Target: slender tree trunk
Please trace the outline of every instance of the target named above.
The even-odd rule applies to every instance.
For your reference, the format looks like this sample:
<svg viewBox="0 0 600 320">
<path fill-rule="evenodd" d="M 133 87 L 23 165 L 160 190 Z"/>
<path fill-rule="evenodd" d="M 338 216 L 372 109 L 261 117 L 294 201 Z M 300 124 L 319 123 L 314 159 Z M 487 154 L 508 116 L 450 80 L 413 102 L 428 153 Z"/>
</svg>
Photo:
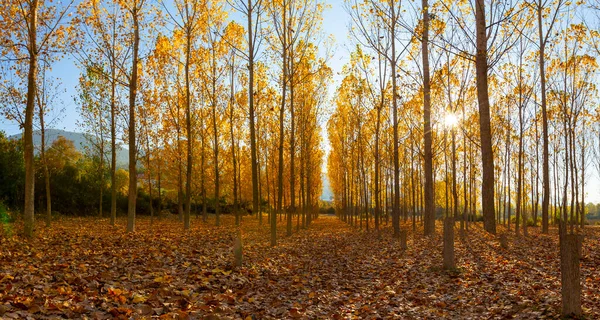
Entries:
<svg viewBox="0 0 600 320">
<path fill-rule="evenodd" d="M 465 225 L 467 217 L 467 205 L 468 201 L 467 196 L 467 149 L 466 151 L 467 145 L 467 141 L 466 130 L 463 134 L 463 212 L 460 227 L 462 233 L 465 229 Z M 462 104 L 462 117 L 463 123 L 467 123 L 465 121 L 466 114 L 465 116 L 465 104 Z"/>
<path fill-rule="evenodd" d="M 232 155 L 233 179 L 233 207 L 235 216 L 235 220 L 236 226 L 240 226 L 240 214 L 238 206 L 238 194 L 237 175 L 236 171 L 237 167 L 237 161 L 235 147 L 234 122 L 234 113 L 235 95 L 234 90 L 235 72 L 234 68 L 235 62 L 234 63 L 235 55 L 233 55 L 231 63 L 230 86 L 230 124 L 231 151 Z"/>
<path fill-rule="evenodd" d="M 306 212 L 307 203 L 306 196 L 305 176 L 306 168 L 306 163 L 305 159 L 306 147 L 305 137 L 301 135 L 301 140 L 300 161 L 301 161 L 300 168 L 300 177 L 299 175 L 300 183 L 301 207 L 301 212 L 298 213 L 297 218 L 297 232 L 300 228 L 300 215 L 304 216 Z"/>
<path fill-rule="evenodd" d="M 539 66 L 540 74 L 541 96 L 542 125 L 543 155 L 543 165 L 542 169 L 543 173 L 542 215 L 542 233 L 547 234 L 549 229 L 549 211 L 550 189 L 549 164 L 549 149 L 548 126 L 547 106 L 546 97 L 545 52 L 545 42 L 542 29 L 543 25 L 542 17 L 543 13 L 542 0 L 539 0 L 537 9 L 539 45 Z"/>
<path fill-rule="evenodd" d="M 103 131 L 102 120 L 100 120 L 100 152 L 99 175 L 99 217 L 102 218 L 103 216 L 103 202 L 104 180 L 104 140 Z M 52 216 L 48 215 L 48 227 L 50 222 L 51 217 Z"/>
<path fill-rule="evenodd" d="M 213 143 L 215 183 L 214 185 L 215 201 L 215 205 L 216 225 L 219 226 L 221 225 L 220 216 L 220 201 L 219 160 L 219 138 L 217 122 L 217 108 L 216 75 L 217 77 L 216 59 L 214 51 L 214 43 L 213 45 L 212 70 L 213 74 L 212 85 L 212 119 L 214 138 Z"/>
<path fill-rule="evenodd" d="M 559 213 L 560 208 L 559 193 L 559 189 L 558 168 L 558 159 L 557 161 L 558 156 L 558 152 L 556 146 L 553 148 L 554 154 L 553 169 L 554 195 L 554 221 L 556 222 L 560 220 Z"/>
<path fill-rule="evenodd" d="M 24 233 L 26 237 L 33 238 L 34 224 L 34 192 L 35 174 L 34 157 L 33 134 L 33 115 L 35 107 L 35 97 L 37 89 L 36 80 L 38 64 L 37 31 L 38 0 L 31 0 L 30 5 L 28 19 L 28 31 L 29 45 L 28 49 L 29 57 L 29 67 L 27 81 L 27 95 L 24 130 L 24 146 L 25 168 L 25 192 L 24 215 Z"/>
<path fill-rule="evenodd" d="M 585 175 L 586 169 L 585 171 L 586 166 L 585 159 L 585 149 L 586 145 L 585 140 L 582 141 L 581 150 L 581 192 L 580 215 L 580 227 L 582 230 L 585 226 Z M 584 120 L 583 125 L 583 132 L 586 132 L 586 127 L 585 129 L 586 124 Z"/>
<path fill-rule="evenodd" d="M 510 232 L 511 228 L 511 224 L 512 206 L 511 199 L 512 201 L 511 188 L 511 150 L 510 145 L 511 147 L 511 141 L 510 136 L 511 138 L 510 130 L 507 134 L 507 173 L 508 195 L 507 212 L 508 224 L 507 228 Z"/>
<path fill-rule="evenodd" d="M 42 163 L 44 171 L 45 186 L 46 198 L 46 227 L 50 227 L 51 223 L 51 197 L 50 180 L 50 176 L 47 163 L 46 153 L 46 135 L 44 113 L 44 106 L 43 97 L 38 100 L 38 111 L 40 122 L 41 145 L 40 156 L 40 162 Z"/>
<path fill-rule="evenodd" d="M 113 20 L 112 46 L 110 52 L 110 225 L 114 227 L 117 217 L 117 187 L 116 183 L 117 161 L 117 124 L 116 120 L 117 106 L 117 97 L 116 90 L 117 92 L 116 70 L 117 70 L 115 52 L 115 48 L 117 44 L 117 34 L 115 30 L 115 21 Z"/>
<path fill-rule="evenodd" d="M 452 149 L 452 186 L 453 208 L 453 222 L 454 224 L 454 219 L 458 219 L 458 199 L 457 180 L 457 176 L 456 163 L 457 159 L 456 154 L 457 153 L 456 146 L 456 131 L 454 126 L 451 131 Z"/>
<path fill-rule="evenodd" d="M 134 6 L 131 12 L 133 20 L 133 37 L 134 35 L 132 54 L 132 71 L 129 86 L 129 185 L 128 208 L 127 232 L 135 232 L 136 203 L 137 191 L 136 148 L 136 132 L 135 123 L 136 125 L 135 114 L 136 100 L 137 90 L 138 74 L 137 70 L 139 61 L 138 55 L 140 38 L 139 31 L 139 11 L 138 4 L 135 0 Z"/>
<path fill-rule="evenodd" d="M 111 72 L 111 102 L 110 109 L 111 123 L 110 127 L 111 133 L 111 193 L 111 211 L 110 222 L 111 226 L 114 226 L 116 222 L 116 202 L 117 198 L 116 181 L 116 151 L 117 153 L 116 144 L 116 64 L 114 50 L 116 46 L 116 32 L 113 31 L 110 64 Z M 113 29 L 114 31 L 114 21 L 113 23 Z"/>
<path fill-rule="evenodd" d="M 157 214 L 158 218 L 161 218 L 162 212 L 162 201 L 161 182 L 161 163 L 162 161 L 159 157 L 157 160 L 158 169 L 157 176 L 157 181 L 158 201 L 158 209 Z"/>
<path fill-rule="evenodd" d="M 469 215 L 466 222 L 465 227 L 467 231 L 469 228 L 469 220 L 474 221 L 476 213 L 475 200 L 474 190 L 475 186 L 474 158 L 475 156 L 473 146 L 473 140 L 470 140 L 469 143 L 469 179 L 470 177 L 469 186 Z"/>
<path fill-rule="evenodd" d="M 515 235 L 519 237 L 520 229 L 520 223 L 522 211 L 522 199 L 523 191 L 522 193 L 523 177 L 523 116 L 522 111 L 523 107 L 520 103 L 519 108 L 519 140 L 518 151 L 517 158 L 518 156 L 517 173 L 517 187 L 516 212 L 515 231 Z M 527 223 L 524 219 L 523 224 Z"/>
<path fill-rule="evenodd" d="M 376 231 L 379 231 L 380 218 L 381 212 L 381 195 L 380 170 L 381 166 L 380 161 L 380 153 L 379 149 L 380 141 L 381 115 L 381 110 L 383 106 L 384 101 L 383 95 L 382 95 L 380 104 L 377 108 L 377 118 L 375 134 L 375 156 L 374 171 L 375 211 L 375 217 L 374 222 Z"/>
<path fill-rule="evenodd" d="M 485 12 L 485 0 L 476 0 L 476 42 L 477 46 L 476 61 L 476 72 L 477 94 L 478 98 L 482 161 L 483 168 L 482 191 L 482 205 L 484 224 L 484 228 L 488 233 L 496 234 L 496 226 L 494 206 L 494 161 L 493 156 L 489 98 L 488 91 L 488 72 L 487 49 L 487 26 Z"/>
<path fill-rule="evenodd" d="M 193 163 L 192 146 L 193 139 L 191 123 L 191 103 L 190 78 L 191 40 L 191 32 L 188 27 L 186 36 L 185 69 L 185 101 L 186 105 L 185 112 L 186 121 L 187 149 L 186 178 L 185 204 L 184 221 L 184 230 L 190 230 L 191 199 L 192 168 Z"/>
<path fill-rule="evenodd" d="M 284 142 L 284 123 L 285 105 L 287 89 L 288 73 L 288 46 L 286 30 L 287 18 L 287 2 L 284 0 L 282 11 L 283 13 L 281 23 L 283 23 L 281 36 L 282 38 L 282 77 L 281 82 L 282 88 L 281 103 L 279 113 L 279 132 L 278 161 L 278 188 L 277 213 L 282 213 L 283 209 L 283 190 L 284 186 L 283 182 L 284 162 L 283 156 Z M 271 219 L 271 246 L 275 246 L 277 241 L 276 240 L 276 215 L 273 215 Z"/>
<path fill-rule="evenodd" d="M 273 187 L 273 182 L 268 178 L 270 177 L 269 172 L 270 167 L 269 164 L 269 150 L 268 146 L 266 146 L 264 151 L 265 155 L 265 171 L 267 199 L 267 203 L 268 217 L 272 214 L 273 210 L 276 206 L 277 205 L 273 203 L 274 201 L 274 197 L 272 197 L 272 194 L 271 187 Z M 262 216 L 261 219 L 262 221 Z"/>
<path fill-rule="evenodd" d="M 539 147 L 536 142 L 534 145 L 535 149 L 535 161 L 536 165 L 535 170 L 535 194 L 534 209 L 533 207 L 534 213 L 534 225 L 537 226 L 538 224 L 539 197 Z M 535 112 L 536 118 L 534 122 L 535 130 L 535 141 L 539 141 L 539 132 L 537 116 L 538 112 L 537 111 L 537 104 L 534 104 L 535 108 Z"/>
<path fill-rule="evenodd" d="M 178 166 L 178 184 L 177 188 L 178 188 L 177 192 L 178 210 L 178 218 L 180 222 L 184 222 L 184 206 L 183 201 L 184 203 L 183 186 L 183 163 L 182 161 L 183 153 L 181 135 L 181 130 L 179 118 L 179 104 L 177 104 L 178 113 L 177 128 L 177 146 L 178 152 L 177 156 Z"/>
<path fill-rule="evenodd" d="M 153 200 L 151 172 L 150 167 L 150 153 L 149 132 L 148 128 L 147 127 L 146 140 L 146 174 L 148 186 L 149 195 L 150 199 L 150 210 L 151 224 L 153 224 L 154 216 Z"/>
<path fill-rule="evenodd" d="M 205 135 L 201 133 L 201 184 L 202 202 L 202 206 L 203 222 L 208 222 L 207 200 L 206 189 L 205 182 L 206 184 L 206 177 L 204 168 L 205 168 L 206 157 L 204 151 L 206 143 L 205 140 Z M 202 119 L 201 121 L 201 127 L 205 127 Z"/>
<path fill-rule="evenodd" d="M 391 5 L 391 28 L 390 32 L 391 44 L 391 61 L 392 91 L 393 143 L 394 190 L 393 199 L 393 222 L 394 238 L 398 238 L 400 234 L 400 219 L 399 215 L 400 203 L 400 176 L 399 153 L 398 114 L 398 103 L 397 76 L 396 78 L 397 68 L 396 45 L 395 36 L 396 24 L 398 17 L 396 16 L 397 12 L 395 7 Z"/>
<path fill-rule="evenodd" d="M 295 205 L 295 199 L 296 195 L 295 190 L 295 148 L 296 150 L 295 141 L 295 123 L 294 100 L 294 56 L 293 58 L 294 48 L 291 44 L 290 51 L 290 56 L 289 61 L 290 69 L 290 79 L 289 83 L 290 89 L 290 212 L 287 213 L 287 236 L 292 236 L 292 214 L 294 214 L 296 210 Z"/>
<path fill-rule="evenodd" d="M 563 223 L 565 223 L 565 227 L 569 223 L 568 216 L 567 200 L 568 194 L 569 171 L 569 146 L 568 131 L 566 119 L 564 119 L 563 122 L 565 155 L 565 161 L 564 165 L 565 174 L 564 183 L 563 200 L 563 204 L 562 208 L 563 212 Z"/>
<path fill-rule="evenodd" d="M 364 161 L 364 148 L 361 147 L 360 156 L 360 157 L 362 176 L 363 183 L 362 184 L 363 193 L 363 197 L 365 213 L 366 230 L 368 233 L 369 229 L 369 217 L 368 212 L 369 214 L 368 189 L 367 179 Z"/>
<path fill-rule="evenodd" d="M 283 179 L 284 161 L 283 157 L 284 137 L 284 117 L 286 93 L 286 88 L 285 90 L 287 76 L 286 71 L 287 70 L 286 63 L 287 56 L 285 48 L 286 44 L 284 40 L 283 59 L 283 70 L 282 91 L 281 104 L 279 114 L 279 132 L 278 161 L 278 186 L 277 213 L 281 213 L 283 209 Z M 274 213 L 271 219 L 271 246 L 276 246 L 276 225 L 277 221 Z M 285 19 L 285 13 L 284 15 L 284 21 Z"/>
<path fill-rule="evenodd" d="M 431 235 L 435 233 L 435 216 L 434 193 L 433 170 L 432 136 L 431 123 L 431 109 L 430 76 L 428 50 L 429 32 L 429 9 L 428 0 L 422 0 L 423 20 L 422 50 L 423 70 L 423 102 L 424 110 L 423 115 L 424 119 L 424 172 L 425 176 L 424 195 L 425 208 L 424 219 L 424 235 Z"/>
<path fill-rule="evenodd" d="M 410 154 L 411 159 L 410 172 L 411 172 L 410 177 L 411 183 L 410 181 L 411 189 L 411 201 L 412 225 L 412 229 L 413 233 L 416 232 L 416 221 L 417 203 L 417 199 L 416 195 L 417 191 L 417 186 L 415 174 L 415 148 L 414 143 L 415 145 L 415 140 L 411 138 L 411 156 Z"/>
<path fill-rule="evenodd" d="M 46 192 L 46 227 L 50 227 L 51 223 L 52 214 L 51 213 L 51 198 L 50 179 L 50 175 L 47 163 L 47 159 L 45 153 L 46 146 L 45 145 L 45 129 L 43 117 L 43 111 L 40 111 L 41 133 L 41 161 L 44 167 L 44 173 Z"/>
<path fill-rule="evenodd" d="M 449 173 L 448 162 L 447 131 L 448 130 L 444 129 L 443 138 L 444 145 L 443 149 L 444 157 L 444 192 L 445 190 L 444 198 L 445 202 L 444 213 L 444 218 L 450 217 L 449 212 L 449 186 L 448 188 L 449 182 Z"/>
<path fill-rule="evenodd" d="M 311 167 L 311 155 L 309 150 L 307 150 L 306 157 L 306 191 L 307 211 L 303 217 L 304 223 L 305 228 L 309 226 L 311 222 L 311 214 L 313 209 L 312 204 L 312 193 L 311 176 L 312 172 Z"/>
<path fill-rule="evenodd" d="M 253 212 L 262 218 L 262 214 L 259 209 L 258 172 L 257 147 L 256 139 L 254 97 L 254 77 L 255 41 L 253 31 L 254 26 L 252 17 L 254 6 L 251 0 L 247 0 L 247 7 L 248 10 L 247 15 L 248 47 L 248 91 L 249 113 L 250 139 L 252 180 Z"/>
<path fill-rule="evenodd" d="M 518 106 L 519 110 L 518 114 L 519 120 L 519 138 L 518 151 L 517 158 L 518 156 L 517 173 L 517 190 L 516 213 L 515 233 L 517 237 L 520 231 L 519 230 L 519 226 L 521 218 L 523 211 L 523 174 L 523 136 L 524 132 L 523 115 L 523 107 L 524 109 L 522 94 L 522 59 L 522 55 L 520 55 L 519 62 L 519 75 L 518 83 L 519 97 Z M 523 226 L 525 229 L 526 222 L 523 218 Z"/>
</svg>

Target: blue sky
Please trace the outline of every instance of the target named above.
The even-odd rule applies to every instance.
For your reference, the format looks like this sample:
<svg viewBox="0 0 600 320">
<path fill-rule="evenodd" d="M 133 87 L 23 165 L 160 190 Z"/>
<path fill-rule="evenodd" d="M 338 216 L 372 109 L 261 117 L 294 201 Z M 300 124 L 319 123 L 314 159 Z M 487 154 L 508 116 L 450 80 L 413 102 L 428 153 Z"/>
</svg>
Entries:
<svg viewBox="0 0 600 320">
<path fill-rule="evenodd" d="M 76 88 L 80 71 L 76 66 L 72 58 L 68 57 L 53 64 L 53 70 L 51 76 L 60 80 L 65 91 L 57 100 L 56 103 L 64 107 L 64 113 L 60 114 L 57 122 L 54 128 L 70 131 L 81 131 L 77 124 L 80 118 L 78 109 L 73 97 L 77 94 Z M 343 65 L 347 60 L 348 55 L 347 50 L 347 35 L 348 17 L 343 7 L 343 0 L 332 0 L 328 1 L 331 7 L 324 12 L 323 27 L 326 34 L 334 35 L 336 42 L 334 54 L 329 63 L 331 68 L 335 71 L 340 70 Z M 0 130 L 4 131 L 9 135 L 20 133 L 19 127 L 17 123 L 0 118 Z M 338 82 L 339 76 L 335 75 L 335 82 L 331 87 L 330 93 L 334 92 Z"/>
</svg>

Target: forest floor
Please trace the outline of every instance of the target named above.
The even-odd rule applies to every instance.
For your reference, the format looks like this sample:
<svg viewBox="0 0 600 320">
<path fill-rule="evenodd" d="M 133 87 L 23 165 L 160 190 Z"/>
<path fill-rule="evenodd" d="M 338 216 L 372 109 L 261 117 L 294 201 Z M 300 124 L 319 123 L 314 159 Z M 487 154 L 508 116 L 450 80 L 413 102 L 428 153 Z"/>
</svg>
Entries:
<svg viewBox="0 0 600 320">
<path fill-rule="evenodd" d="M 501 249 L 496 238 L 482 231 L 481 225 L 473 225 L 465 237 L 456 237 L 456 271 L 442 270 L 440 226 L 436 237 L 426 238 L 409 230 L 407 251 L 401 250 L 387 226 L 380 234 L 355 229 L 330 216 L 322 216 L 307 229 L 285 238 L 285 223 L 280 221 L 278 246 L 270 248 L 268 225 L 259 226 L 255 218 L 245 217 L 243 221 L 244 267 L 233 268 L 233 240 L 236 233 L 232 217 L 225 216 L 221 228 L 193 218 L 191 231 L 185 232 L 176 218 L 157 220 L 151 226 L 148 218 L 138 218 L 135 233 L 125 234 L 125 219 L 119 220 L 117 227 L 111 227 L 106 219 L 72 218 L 55 222 L 51 228 L 38 227 L 33 241 L 16 236 L 0 236 L 0 319 L 82 318 L 87 319 L 129 318 L 194 319 L 280 319 L 284 318 L 315 319 L 439 319 L 503 319 L 516 318 L 527 319 L 560 318 L 560 274 L 556 228 L 548 235 L 541 235 L 538 228 L 531 228 L 528 238 L 509 237 L 509 249 Z M 600 228 L 587 228 L 582 265 L 583 305 L 586 317 L 600 320 Z"/>
</svg>

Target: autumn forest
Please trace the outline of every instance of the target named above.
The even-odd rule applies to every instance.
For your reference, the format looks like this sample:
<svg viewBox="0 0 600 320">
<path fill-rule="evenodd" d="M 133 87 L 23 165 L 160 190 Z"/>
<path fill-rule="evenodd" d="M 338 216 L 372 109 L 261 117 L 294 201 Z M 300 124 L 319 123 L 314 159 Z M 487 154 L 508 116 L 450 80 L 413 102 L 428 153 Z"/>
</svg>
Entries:
<svg viewBox="0 0 600 320">
<path fill-rule="evenodd" d="M 600 121 L 598 63 L 600 56 L 600 2 L 555 0 L 126 0 L 0 0 L 0 125 L 14 123 L 19 131 L 0 129 L 0 319 L 419 319 L 600 318 L 600 204 Z M 331 10 L 346 21 L 324 19 Z M 56 130 L 70 122 L 78 132 Z M 75 109 L 65 108 L 64 97 L 73 101 Z M 332 35 L 334 29 L 345 34 L 342 40 Z M 75 73 L 74 85 L 64 81 Z"/>
</svg>

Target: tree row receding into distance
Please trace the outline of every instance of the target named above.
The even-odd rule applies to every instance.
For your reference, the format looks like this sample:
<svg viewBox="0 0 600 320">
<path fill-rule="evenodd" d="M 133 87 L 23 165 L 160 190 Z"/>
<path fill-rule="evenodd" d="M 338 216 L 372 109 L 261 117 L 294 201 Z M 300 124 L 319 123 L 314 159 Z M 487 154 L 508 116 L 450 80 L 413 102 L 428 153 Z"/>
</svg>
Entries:
<svg viewBox="0 0 600 320">
<path fill-rule="evenodd" d="M 527 237 L 529 227 L 541 226 L 542 233 L 551 233 L 551 226 L 558 226 L 563 286 L 563 313 L 581 315 L 578 255 L 587 211 L 588 184 L 594 171 L 600 171 L 600 131 L 596 89 L 600 9 L 596 1 L 533 0 L 529 1 L 474 0 L 466 1 L 346 0 L 343 7 L 349 17 L 348 62 L 338 73 L 338 88 L 328 87 L 336 75 L 330 65 L 332 43 L 323 28 L 323 12 L 329 3 L 318 0 L 85 0 L 79 1 L 5 0 L 0 3 L 0 105 L 7 119 L 18 122 L 23 130 L 22 146 L 9 144 L 12 156 L 23 153 L 23 165 L 9 168 L 23 171 L 22 194 L 11 191 L 10 205 L 21 197 L 25 236 L 33 237 L 36 208 L 43 203 L 47 227 L 51 225 L 53 190 L 66 167 L 93 173 L 96 212 L 116 225 L 117 211 L 127 211 L 127 232 L 134 232 L 141 193 L 147 195 L 150 217 L 161 216 L 165 208 L 176 213 L 186 231 L 190 229 L 193 212 L 207 220 L 211 212 L 220 226 L 222 213 L 234 213 L 237 226 L 248 212 L 263 223 L 263 212 L 268 213 L 272 247 L 277 244 L 277 220 L 285 220 L 287 236 L 316 219 L 324 174 L 328 174 L 337 215 L 348 224 L 378 231 L 391 220 L 393 232 L 405 248 L 407 227 L 429 236 L 436 234 L 436 222 L 443 218 L 445 267 L 453 269 L 453 230 L 457 222 L 463 235 L 480 220 L 488 234 L 501 233 L 500 242 L 506 242 L 506 232 Z M 65 140 L 47 147 L 45 137 L 56 102 L 61 80 L 53 66 L 60 60 L 73 60 L 79 73 L 76 101 L 80 115 L 80 126 L 90 140 L 89 161 L 82 161 Z M 118 170 L 117 153 L 125 144 L 128 154 L 127 170 Z M 33 138 L 35 129 L 41 132 L 42 144 L 36 154 Z M 36 179 L 44 184 L 44 194 L 36 193 Z M 127 195 L 126 210 L 117 201 Z M 63 159 L 57 159 L 57 150 L 62 150 Z"/>
</svg>

